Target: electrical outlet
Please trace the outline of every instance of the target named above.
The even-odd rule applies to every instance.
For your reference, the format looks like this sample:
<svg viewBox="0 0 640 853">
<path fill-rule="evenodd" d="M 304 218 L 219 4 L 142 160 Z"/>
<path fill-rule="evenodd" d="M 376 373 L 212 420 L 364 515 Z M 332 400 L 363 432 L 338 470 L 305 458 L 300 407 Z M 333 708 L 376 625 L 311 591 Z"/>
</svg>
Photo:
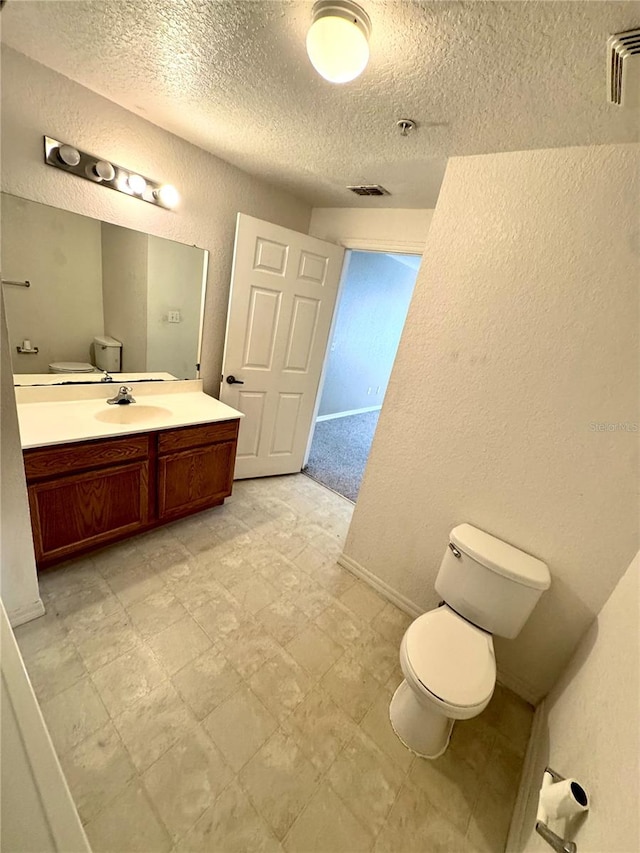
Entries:
<svg viewBox="0 0 640 853">
<path fill-rule="evenodd" d="M 174 310 L 168 312 L 167 318 L 169 323 L 181 323 L 181 315 L 179 310 Z"/>
</svg>

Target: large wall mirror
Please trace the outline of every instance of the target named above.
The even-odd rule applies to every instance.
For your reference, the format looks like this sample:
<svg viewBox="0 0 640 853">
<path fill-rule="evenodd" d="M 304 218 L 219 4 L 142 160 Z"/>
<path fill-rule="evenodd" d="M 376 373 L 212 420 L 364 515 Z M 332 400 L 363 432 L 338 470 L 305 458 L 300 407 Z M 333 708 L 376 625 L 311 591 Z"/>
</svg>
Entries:
<svg viewBox="0 0 640 853">
<path fill-rule="evenodd" d="M 83 366 L 84 381 L 95 381 L 99 375 L 95 338 L 108 338 L 122 345 L 115 347 L 119 372 L 127 374 L 147 373 L 165 378 L 192 379 L 198 376 L 208 255 L 207 251 L 2 193 L 1 200 L 2 228 L 1 243 L 2 275 L 13 370 L 18 384 L 38 384 L 46 378 L 47 383 L 69 381 L 71 377 L 57 371 L 72 362 Z M 73 381 L 83 381 L 83 376 L 73 372 Z"/>
</svg>

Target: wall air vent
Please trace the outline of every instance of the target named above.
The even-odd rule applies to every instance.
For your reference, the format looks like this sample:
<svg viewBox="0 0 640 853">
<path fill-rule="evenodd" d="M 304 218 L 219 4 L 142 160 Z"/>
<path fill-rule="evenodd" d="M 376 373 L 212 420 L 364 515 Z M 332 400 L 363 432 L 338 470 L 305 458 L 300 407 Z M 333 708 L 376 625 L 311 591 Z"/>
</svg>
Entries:
<svg viewBox="0 0 640 853">
<path fill-rule="evenodd" d="M 377 196 L 390 195 L 390 192 L 380 185 L 357 185 L 353 186 L 348 186 L 347 189 L 360 196 Z"/>
<path fill-rule="evenodd" d="M 640 107 L 640 28 L 636 28 L 610 36 L 607 42 L 607 100 L 611 103 L 625 107 Z"/>
</svg>

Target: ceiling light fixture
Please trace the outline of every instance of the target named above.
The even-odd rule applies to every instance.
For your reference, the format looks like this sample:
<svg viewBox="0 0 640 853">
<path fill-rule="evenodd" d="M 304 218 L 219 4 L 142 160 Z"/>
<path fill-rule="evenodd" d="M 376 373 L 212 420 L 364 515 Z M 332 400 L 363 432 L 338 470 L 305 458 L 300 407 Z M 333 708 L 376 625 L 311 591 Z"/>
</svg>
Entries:
<svg viewBox="0 0 640 853">
<path fill-rule="evenodd" d="M 407 137 L 411 132 L 415 130 L 417 126 L 416 122 L 410 119 L 405 118 L 397 121 L 395 126 L 399 129 L 401 137 Z"/>
<path fill-rule="evenodd" d="M 337 83 L 346 83 L 358 77 L 365 69 L 369 59 L 369 39 L 371 31 L 371 21 L 366 12 L 352 0 L 319 0 L 313 5 L 312 16 L 313 20 L 306 39 L 307 52 L 312 65 L 320 75 L 330 82 Z"/>
</svg>

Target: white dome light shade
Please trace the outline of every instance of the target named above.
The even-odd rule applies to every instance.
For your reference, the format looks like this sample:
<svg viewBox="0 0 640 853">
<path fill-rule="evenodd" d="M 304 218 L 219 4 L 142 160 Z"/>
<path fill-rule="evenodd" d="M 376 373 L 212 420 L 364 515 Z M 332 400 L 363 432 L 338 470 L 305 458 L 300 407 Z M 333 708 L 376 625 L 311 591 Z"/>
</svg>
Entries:
<svg viewBox="0 0 640 853">
<path fill-rule="evenodd" d="M 313 22 L 307 34 L 306 45 L 308 56 L 313 66 L 322 77 L 332 83 L 345 83 L 353 80 L 363 72 L 369 60 L 369 47 L 368 40 L 371 27 L 368 15 L 358 5 L 347 0 L 320 0 L 313 6 Z"/>
</svg>

